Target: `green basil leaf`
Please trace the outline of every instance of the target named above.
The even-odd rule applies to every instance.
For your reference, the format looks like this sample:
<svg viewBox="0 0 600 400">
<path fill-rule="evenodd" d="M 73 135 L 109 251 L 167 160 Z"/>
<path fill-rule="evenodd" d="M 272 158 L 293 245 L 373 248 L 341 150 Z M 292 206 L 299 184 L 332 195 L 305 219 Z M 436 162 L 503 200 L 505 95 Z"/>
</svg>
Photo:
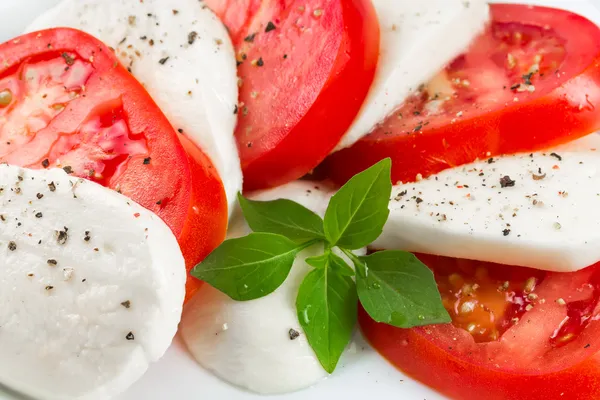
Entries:
<svg viewBox="0 0 600 400">
<path fill-rule="evenodd" d="M 311 257 L 306 258 L 305 261 L 307 264 L 315 268 L 327 268 L 329 264 L 329 257 L 330 251 L 328 248 L 322 255 Z"/>
<path fill-rule="evenodd" d="M 362 305 L 369 315 L 376 321 L 402 328 L 408 328 L 425 325 L 451 322 L 450 317 L 444 307 L 432 272 L 412 254 L 401 251 L 381 251 L 359 259 L 366 264 L 366 276 L 357 275 L 357 285 L 358 295 Z"/>
<path fill-rule="evenodd" d="M 381 161 L 350 179 L 331 199 L 325 214 L 324 225 L 325 235 L 330 244 L 349 249 L 357 249 L 368 245 L 374 241 L 381 233 L 389 214 L 388 205 L 392 188 L 391 179 L 391 162 L 389 158 Z"/>
<path fill-rule="evenodd" d="M 285 280 L 289 273 L 298 252 L 312 244 L 311 242 L 300 245 L 283 236 L 269 233 L 252 233 L 247 236 L 239 238 L 226 240 L 203 261 L 194 267 L 191 274 L 195 277 L 206 282 L 235 300 L 240 301 L 251 300 L 266 296 L 278 288 Z"/>
<path fill-rule="evenodd" d="M 265 232 L 279 234 L 297 242 L 304 242 L 313 239 L 324 239 L 323 222 L 322 218 L 302 205 L 290 200 L 282 199 L 271 201 L 256 201 L 250 200 L 238 193 L 238 197 L 244 216 L 250 227 L 254 232 Z"/>
<path fill-rule="evenodd" d="M 329 256 L 329 260 L 330 268 L 335 272 L 342 275 L 351 277 L 355 275 L 354 270 L 349 266 L 345 260 L 336 254 L 330 251 Z"/>
<path fill-rule="evenodd" d="M 329 268 L 313 269 L 305 278 L 300 286 L 296 304 L 299 321 L 305 333 L 309 343 L 323 367 L 329 373 L 333 372 L 344 350 L 350 342 L 357 317 L 357 297 L 355 283 L 351 278 L 337 274 Z"/>
</svg>

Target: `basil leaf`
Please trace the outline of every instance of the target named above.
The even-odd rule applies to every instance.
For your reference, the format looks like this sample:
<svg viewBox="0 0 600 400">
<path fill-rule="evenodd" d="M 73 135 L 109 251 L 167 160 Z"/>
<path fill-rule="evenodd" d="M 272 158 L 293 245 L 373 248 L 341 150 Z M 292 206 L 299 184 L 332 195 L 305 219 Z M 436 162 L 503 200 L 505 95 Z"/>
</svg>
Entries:
<svg viewBox="0 0 600 400">
<path fill-rule="evenodd" d="M 283 236 L 269 233 L 252 233 L 247 236 L 234 239 L 226 240 L 203 261 L 194 267 L 191 275 L 206 282 L 235 300 L 240 301 L 251 300 L 266 296 L 278 288 L 285 280 L 289 273 L 298 252 L 312 244 L 311 242 L 300 245 Z"/>
<path fill-rule="evenodd" d="M 330 268 L 335 272 L 342 275 L 351 277 L 355 275 L 354 270 L 348 265 L 346 261 L 336 254 L 330 251 L 329 258 Z"/>
<path fill-rule="evenodd" d="M 308 341 L 324 369 L 329 373 L 333 372 L 344 350 L 350 342 L 357 317 L 357 297 L 355 283 L 351 278 L 337 274 L 329 268 L 313 269 L 305 278 L 300 286 L 296 304 L 298 319 L 306 335 Z"/>
<path fill-rule="evenodd" d="M 425 325 L 451 322 L 450 317 L 444 307 L 432 272 L 412 254 L 401 251 L 381 251 L 359 259 L 366 264 L 366 276 L 357 275 L 357 285 L 358 295 L 362 305 L 369 315 L 376 321 L 402 328 L 408 328 Z"/>
<path fill-rule="evenodd" d="M 381 161 L 350 179 L 331 199 L 327 208 L 324 221 L 324 229 L 326 237 L 330 244 L 349 249 L 357 249 L 369 245 L 381 234 L 389 213 L 388 206 L 392 187 L 391 180 L 391 162 L 389 158 Z"/>
<path fill-rule="evenodd" d="M 330 251 L 328 248 L 322 255 L 311 257 L 306 258 L 305 261 L 307 264 L 313 267 L 318 269 L 321 268 L 327 268 L 329 264 L 329 259 Z"/>
<path fill-rule="evenodd" d="M 282 199 L 271 201 L 256 201 L 250 200 L 238 193 L 238 199 L 242 209 L 244 216 L 250 227 L 254 232 L 268 232 L 282 235 L 296 242 L 303 242 L 313 239 L 324 239 L 323 222 L 322 218 L 302 205 L 290 200 Z"/>
</svg>

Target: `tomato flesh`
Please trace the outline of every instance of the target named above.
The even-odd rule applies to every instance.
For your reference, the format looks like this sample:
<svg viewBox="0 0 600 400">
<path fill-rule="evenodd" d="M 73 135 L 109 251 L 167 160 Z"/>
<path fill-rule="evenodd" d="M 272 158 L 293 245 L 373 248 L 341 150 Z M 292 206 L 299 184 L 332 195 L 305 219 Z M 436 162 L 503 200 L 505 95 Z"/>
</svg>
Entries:
<svg viewBox="0 0 600 400">
<path fill-rule="evenodd" d="M 325 162 L 324 169 L 327 175 L 341 184 L 358 172 L 386 157 L 392 157 L 392 181 L 412 182 L 419 176 L 426 177 L 441 170 L 497 155 L 533 151 L 553 146 L 576 139 L 600 128 L 600 31 L 598 27 L 584 18 L 564 10 L 516 5 L 491 4 L 492 22 L 486 31 L 476 39 L 468 51 L 454 60 L 434 79 L 411 96 L 399 109 L 370 134 L 352 147 L 334 154 Z"/>
<path fill-rule="evenodd" d="M 420 259 L 433 270 L 445 306 L 452 318 L 452 323 L 409 329 L 400 329 L 374 322 L 363 310 L 358 318 L 364 335 L 379 352 L 401 370 L 452 398 L 459 399 L 485 398 L 490 399 L 583 399 L 600 398 L 600 263 L 575 273 L 552 273 L 525 268 L 434 256 L 418 255 Z"/>
<path fill-rule="evenodd" d="M 299 178 L 315 168 L 337 144 L 357 114 L 374 78 L 379 48 L 379 29 L 377 16 L 369 0 L 333 0 L 325 2 L 318 0 L 268 0 L 259 2 L 247 1 L 226 7 L 230 2 L 223 0 L 208 0 L 207 4 L 215 10 L 232 32 L 237 54 L 240 91 L 240 102 L 237 111 L 239 118 L 236 134 L 246 190 L 277 186 Z"/>
<path fill-rule="evenodd" d="M 162 217 L 178 239 L 189 270 L 224 240 L 227 221 L 227 205 L 222 183 L 210 161 L 200 150 L 196 149 L 194 155 L 188 155 L 173 128 L 143 88 L 117 61 L 111 50 L 92 37 L 82 32 L 69 29 L 53 29 L 26 35 L 0 45 L 0 113 L 0 161 L 29 168 L 63 168 L 67 173 L 89 179 L 120 192 Z M 188 297 L 198 287 L 199 281 L 189 278 L 188 283 Z"/>
</svg>

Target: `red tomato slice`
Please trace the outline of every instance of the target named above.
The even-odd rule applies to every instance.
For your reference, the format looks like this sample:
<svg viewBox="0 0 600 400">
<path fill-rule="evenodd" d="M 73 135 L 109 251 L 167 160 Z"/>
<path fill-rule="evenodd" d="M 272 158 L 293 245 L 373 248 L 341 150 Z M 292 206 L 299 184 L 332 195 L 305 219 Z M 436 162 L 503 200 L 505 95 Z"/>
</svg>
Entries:
<svg viewBox="0 0 600 400">
<path fill-rule="evenodd" d="M 318 165 L 336 145 L 352 122 L 367 94 L 374 76 L 379 51 L 379 28 L 376 14 L 369 0 L 272 0 L 235 2 L 223 0 L 209 0 L 204 2 L 215 10 L 232 33 L 238 57 L 240 84 L 239 122 L 236 133 L 246 189 L 256 189 L 280 185 L 301 177 Z"/>
<path fill-rule="evenodd" d="M 396 366 L 408 374 L 454 399 L 518 400 L 599 399 L 600 392 L 600 263 L 575 273 L 550 273 L 524 268 L 431 256 L 419 256 L 434 272 L 446 308 L 454 323 L 409 329 L 400 329 L 374 322 L 363 310 L 358 318 L 365 336 L 380 353 Z"/>
<path fill-rule="evenodd" d="M 26 35 L 0 45 L 0 161 L 31 168 L 61 167 L 72 174 L 90 179 L 120 192 L 159 215 L 173 231 L 180 243 L 188 268 L 194 266 L 224 239 L 227 221 L 227 204 L 222 184 L 210 161 L 200 150 L 196 149 L 188 156 L 169 122 L 139 83 L 120 65 L 110 49 L 84 32 L 68 29 L 54 29 Z M 197 280 L 189 278 L 187 287 L 189 296 L 199 284 Z M 186 147 L 195 149 L 187 142 Z"/>
<path fill-rule="evenodd" d="M 518 5 L 492 4 L 491 11 L 493 22 L 487 31 L 476 39 L 469 51 L 452 62 L 438 79 L 418 92 L 371 134 L 350 148 L 334 154 L 326 162 L 324 168 L 326 174 L 339 183 L 343 183 L 355 174 L 386 157 L 392 157 L 392 180 L 407 182 L 414 181 L 419 173 L 424 177 L 448 168 L 497 155 L 538 150 L 576 139 L 600 128 L 600 29 L 587 19 L 567 11 L 549 8 Z"/>
</svg>

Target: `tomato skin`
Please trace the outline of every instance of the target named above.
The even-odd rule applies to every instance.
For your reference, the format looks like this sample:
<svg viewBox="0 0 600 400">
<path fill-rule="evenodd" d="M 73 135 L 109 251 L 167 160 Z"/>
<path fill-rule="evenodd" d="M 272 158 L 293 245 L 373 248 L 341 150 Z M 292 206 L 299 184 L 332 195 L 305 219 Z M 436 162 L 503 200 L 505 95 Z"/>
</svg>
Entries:
<svg viewBox="0 0 600 400">
<path fill-rule="evenodd" d="M 572 367 L 555 373 L 539 375 L 528 375 L 504 373 L 477 366 L 459 358 L 451 356 L 446 350 L 436 345 L 435 338 L 437 326 L 430 327 L 431 334 L 427 334 L 428 328 L 400 329 L 374 322 L 362 308 L 359 312 L 359 321 L 363 333 L 372 346 L 380 352 L 387 360 L 407 374 L 453 399 L 470 400 L 477 398 L 489 400 L 559 400 L 563 399 L 576 400 L 600 399 L 600 354 L 596 353 L 586 360 Z"/>
<path fill-rule="evenodd" d="M 545 302 L 539 302 L 522 316 L 519 322 L 507 331 L 496 341 L 477 343 L 467 331 L 450 324 L 421 327 L 410 329 L 400 329 L 373 321 L 363 309 L 359 310 L 359 323 L 365 337 L 387 360 L 407 374 L 453 399 L 527 400 L 592 399 L 600 398 L 600 326 L 597 320 L 599 309 L 597 298 L 592 297 L 594 306 L 593 318 L 578 335 L 566 344 L 558 346 L 552 344 L 550 338 L 565 319 L 565 306 L 554 300 L 559 298 L 575 302 L 587 296 L 582 288 L 598 290 L 600 263 L 583 270 L 573 273 L 548 273 L 536 292 Z"/>
<path fill-rule="evenodd" d="M 227 225 L 227 203 L 222 183 L 210 161 L 199 149 L 185 145 L 190 151 L 189 157 L 169 122 L 144 89 L 118 61 L 109 48 L 91 36 L 77 30 L 61 28 L 27 34 L 0 45 L 0 80 L 15 73 L 22 64 L 54 59 L 69 53 L 75 60 L 87 63 L 94 68 L 85 82 L 85 94 L 69 101 L 63 111 L 50 120 L 44 128 L 29 133 L 32 137 L 49 138 L 61 137 L 66 133 L 83 141 L 80 131 L 82 124 L 96 114 L 110 114 L 110 108 L 118 106 L 129 131 L 134 136 L 143 136 L 147 154 L 130 153 L 113 173 L 98 183 L 119 191 L 155 213 L 165 221 L 177 238 L 189 269 L 199 262 L 224 239 Z M 47 147 L 40 146 L 27 142 L 0 156 L 0 161 L 31 168 L 44 168 L 42 160 L 50 158 Z M 188 277 L 188 288 L 191 292 L 201 283 L 193 278 Z M 73 168 L 76 176 L 96 180 L 78 168 Z M 1 110 L 3 116 L 10 115 L 10 111 Z M 85 159 L 78 157 L 75 161 L 90 161 Z M 65 71 L 73 66 L 65 65 Z M 51 166 L 55 165 L 51 158 Z"/>
<path fill-rule="evenodd" d="M 492 4 L 491 8 L 493 21 L 501 23 L 518 22 L 535 26 L 551 25 L 559 35 L 567 39 L 565 45 L 567 56 L 565 69 L 555 80 L 557 87 L 538 96 L 534 93 L 524 101 L 512 102 L 495 106 L 490 111 L 470 113 L 467 106 L 463 117 L 446 116 L 445 121 L 417 128 L 418 132 L 400 132 L 394 128 L 396 115 L 392 116 L 386 126 L 378 129 L 351 147 L 333 154 L 325 161 L 321 172 L 339 184 L 343 184 L 354 175 L 386 157 L 392 157 L 392 182 L 410 182 L 416 180 L 418 173 L 425 177 L 449 168 L 497 155 L 540 150 L 568 142 L 600 129 L 600 30 L 592 23 L 584 18 L 566 11 L 520 5 Z M 577 70 L 578 64 L 587 63 L 583 70 Z M 578 46 L 589 46 L 581 50 L 575 52 Z"/>
<path fill-rule="evenodd" d="M 179 135 L 179 139 L 187 153 L 194 188 L 197 188 L 191 201 L 185 226 L 178 240 L 186 261 L 186 266 L 189 271 L 213 250 L 220 245 L 226 236 L 228 208 L 222 183 L 216 171 L 208 157 L 192 142 L 185 135 Z M 195 278 L 189 277 L 186 283 L 186 302 L 192 298 L 203 282 Z"/>
<path fill-rule="evenodd" d="M 278 186 L 301 177 L 317 166 L 337 144 L 356 116 L 367 94 L 374 77 L 379 51 L 379 27 L 376 13 L 369 0 L 333 0 L 329 2 L 288 0 L 263 0 L 258 11 L 249 10 L 254 7 L 252 1 L 245 2 L 237 12 L 244 16 L 251 15 L 248 21 L 239 22 L 245 18 L 233 18 L 231 12 L 223 13 L 223 0 L 211 0 L 206 3 L 216 10 L 230 30 L 237 32 L 233 38 L 239 58 L 238 74 L 241 78 L 239 119 L 236 132 L 246 191 Z M 269 32 L 265 32 L 268 22 L 273 22 L 276 28 Z M 255 64 L 260 57 L 261 67 Z M 243 40 L 250 36 L 253 40 Z"/>
</svg>

